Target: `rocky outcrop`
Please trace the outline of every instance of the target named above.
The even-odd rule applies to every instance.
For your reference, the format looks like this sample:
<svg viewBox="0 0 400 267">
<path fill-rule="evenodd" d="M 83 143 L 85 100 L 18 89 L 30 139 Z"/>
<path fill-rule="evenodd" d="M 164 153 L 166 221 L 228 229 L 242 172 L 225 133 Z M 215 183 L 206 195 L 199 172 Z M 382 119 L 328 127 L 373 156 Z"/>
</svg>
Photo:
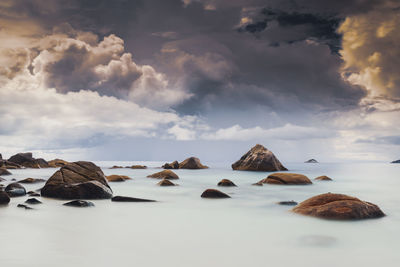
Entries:
<svg viewBox="0 0 400 267">
<path fill-rule="evenodd" d="M 266 178 L 260 181 L 260 183 L 274 184 L 281 185 L 305 185 L 312 184 L 311 180 L 306 176 L 301 174 L 291 173 L 273 173 Z"/>
<path fill-rule="evenodd" d="M 91 162 L 81 161 L 67 164 L 52 175 L 41 190 L 41 196 L 63 199 L 106 199 L 112 197 L 112 191 L 107 182 L 107 180 L 100 168 Z"/>
<path fill-rule="evenodd" d="M 1 161 L 3 162 L 0 161 L 0 167 L 6 169 L 20 169 L 24 167 L 20 165 L 15 163 L 10 162 L 6 160 Z"/>
<path fill-rule="evenodd" d="M 10 197 L 17 197 L 26 195 L 26 191 L 24 187 L 18 183 L 12 183 L 8 185 L 4 190 Z"/>
<path fill-rule="evenodd" d="M 116 196 L 111 199 L 114 202 L 155 202 L 157 201 L 153 200 L 137 198 L 122 196 Z"/>
<path fill-rule="evenodd" d="M 176 186 L 176 184 L 175 184 L 169 180 L 165 179 L 164 179 L 157 183 L 159 186 Z"/>
<path fill-rule="evenodd" d="M 293 201 L 281 201 L 276 204 L 282 205 L 289 206 L 296 206 L 298 203 L 292 200 Z"/>
<path fill-rule="evenodd" d="M 10 202 L 10 198 L 9 196 L 6 192 L 2 191 L 0 191 L 0 205 L 5 205 L 9 203 Z"/>
<path fill-rule="evenodd" d="M 48 167 L 55 168 L 62 167 L 68 164 L 69 162 L 66 161 L 61 159 L 56 159 L 48 161 Z"/>
<path fill-rule="evenodd" d="M 306 161 L 304 162 L 306 163 L 318 163 L 318 161 L 314 159 L 310 159 Z"/>
<path fill-rule="evenodd" d="M 147 166 L 141 165 L 131 165 L 133 166 L 128 166 L 124 168 L 137 169 L 147 169 Z"/>
<path fill-rule="evenodd" d="M 333 180 L 329 177 L 324 175 L 325 176 L 320 176 L 315 178 L 314 180 L 321 181 L 331 181 Z"/>
<path fill-rule="evenodd" d="M 230 198 L 230 196 L 218 190 L 214 189 L 208 189 L 204 191 L 201 196 L 203 198 Z"/>
<path fill-rule="evenodd" d="M 221 186 L 232 187 L 236 187 L 236 186 L 231 180 L 227 179 L 223 179 L 216 185 Z"/>
<path fill-rule="evenodd" d="M 19 153 L 15 155 L 8 159 L 8 162 L 14 163 L 27 168 L 45 168 L 49 167 L 48 162 L 43 159 L 40 158 L 38 159 L 33 158 L 32 153 L 28 152 L 26 153 Z"/>
<path fill-rule="evenodd" d="M 163 171 L 152 174 L 147 176 L 149 178 L 166 179 L 179 179 L 179 176 L 172 171 L 170 170 L 163 170 Z"/>
<path fill-rule="evenodd" d="M 162 167 L 162 168 L 167 169 L 179 169 L 179 165 L 178 161 L 175 161 L 171 163 L 165 163 Z"/>
<path fill-rule="evenodd" d="M 394 160 L 396 161 L 392 161 L 391 163 L 400 163 L 400 160 Z"/>
<path fill-rule="evenodd" d="M 46 180 L 45 179 L 31 178 L 28 178 L 18 181 L 18 183 L 26 184 L 30 184 L 39 183 L 46 182 Z"/>
<path fill-rule="evenodd" d="M 127 176 L 121 175 L 109 175 L 111 176 L 106 176 L 106 177 L 109 183 L 110 182 L 123 182 L 127 180 L 129 180 L 133 179 Z"/>
<path fill-rule="evenodd" d="M 368 202 L 362 201 L 357 198 L 341 194 L 327 193 L 315 196 L 302 202 L 294 208 L 292 211 L 299 214 L 312 216 L 325 219 L 346 220 L 355 220 L 375 218 L 383 217 L 385 215 L 377 205 Z"/>
<path fill-rule="evenodd" d="M 43 203 L 35 198 L 30 198 L 26 200 L 25 203 L 30 204 L 36 205 L 37 204 L 41 204 Z"/>
<path fill-rule="evenodd" d="M 12 173 L 8 171 L 8 170 L 4 168 L 0 168 L 0 175 L 6 176 L 7 175 L 11 175 Z"/>
<path fill-rule="evenodd" d="M 94 207 L 94 204 L 92 202 L 83 200 L 74 200 L 63 204 L 64 206 L 77 207 Z"/>
<path fill-rule="evenodd" d="M 287 170 L 275 156 L 274 154 L 263 146 L 258 144 L 252 148 L 245 154 L 236 162 L 232 164 L 232 170 L 256 171 L 285 171 Z"/>
</svg>

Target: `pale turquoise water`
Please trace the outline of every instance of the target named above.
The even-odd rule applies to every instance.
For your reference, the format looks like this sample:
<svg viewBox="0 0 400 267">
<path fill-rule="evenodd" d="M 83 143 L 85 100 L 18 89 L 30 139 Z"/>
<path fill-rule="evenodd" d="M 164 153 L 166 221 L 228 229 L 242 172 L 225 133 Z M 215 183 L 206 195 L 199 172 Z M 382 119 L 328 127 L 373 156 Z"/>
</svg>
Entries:
<svg viewBox="0 0 400 267">
<path fill-rule="evenodd" d="M 83 209 L 62 206 L 63 201 L 39 198 L 44 204 L 35 206 L 36 210 L 23 210 L 15 206 L 29 197 L 13 198 L 9 206 L 0 208 L 0 265 L 5 266 L 120 266 L 266 266 L 398 266 L 400 258 L 400 177 L 400 164 L 367 163 L 359 164 L 286 164 L 290 171 L 304 174 L 312 178 L 321 175 L 327 175 L 333 178 L 334 182 L 317 182 L 309 186 L 276 186 L 268 185 L 260 187 L 250 185 L 269 175 L 267 173 L 232 171 L 227 164 L 209 164 L 212 168 L 205 170 L 175 170 L 180 177 L 177 187 L 157 187 L 157 180 L 145 177 L 159 169 L 134 170 L 130 169 L 107 169 L 113 165 L 130 165 L 144 162 L 98 162 L 106 174 L 122 174 L 131 176 L 133 180 L 122 183 L 110 183 L 115 194 L 154 199 L 161 201 L 156 203 L 114 203 L 108 200 L 93 201 L 96 207 Z M 388 216 L 381 219 L 353 222 L 328 221 L 294 214 L 289 211 L 290 207 L 275 205 L 277 201 L 294 200 L 299 202 L 317 194 L 327 192 L 344 193 L 378 204 Z M 223 178 L 232 179 L 239 187 L 219 189 L 231 195 L 231 199 L 215 200 L 201 199 L 200 195 L 206 188 L 217 188 L 216 183 Z M 55 169 L 26 170 L 13 170 L 13 176 L 5 176 L 6 180 L 31 177 L 48 179 Z M 145 162 L 149 166 L 161 166 L 161 162 Z M 40 188 L 40 184 L 26 186 L 27 190 Z"/>
</svg>

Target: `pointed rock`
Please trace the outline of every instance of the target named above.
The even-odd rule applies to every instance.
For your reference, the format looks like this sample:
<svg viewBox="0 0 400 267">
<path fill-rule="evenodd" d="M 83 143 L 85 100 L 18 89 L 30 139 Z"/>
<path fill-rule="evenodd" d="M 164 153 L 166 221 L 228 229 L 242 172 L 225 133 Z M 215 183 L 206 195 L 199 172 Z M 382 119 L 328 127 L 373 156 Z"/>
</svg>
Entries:
<svg viewBox="0 0 400 267">
<path fill-rule="evenodd" d="M 231 180 L 227 179 L 223 179 L 216 185 L 221 186 L 232 187 L 236 187 L 236 186 Z"/>
<path fill-rule="evenodd" d="M 230 198 L 230 196 L 218 190 L 214 189 L 208 189 L 204 191 L 201 196 L 203 198 Z"/>
<path fill-rule="evenodd" d="M 165 179 L 164 179 L 157 183 L 159 186 L 176 186 L 176 184 L 175 184 L 169 180 Z"/>
<path fill-rule="evenodd" d="M 320 176 L 316 178 L 313 180 L 322 181 L 332 181 L 332 179 L 330 177 L 326 176 Z"/>
<path fill-rule="evenodd" d="M 203 165 L 202 165 L 199 158 L 193 157 L 191 157 L 186 159 L 180 163 L 179 164 L 179 168 L 182 169 L 206 169 L 210 167 Z"/>
</svg>

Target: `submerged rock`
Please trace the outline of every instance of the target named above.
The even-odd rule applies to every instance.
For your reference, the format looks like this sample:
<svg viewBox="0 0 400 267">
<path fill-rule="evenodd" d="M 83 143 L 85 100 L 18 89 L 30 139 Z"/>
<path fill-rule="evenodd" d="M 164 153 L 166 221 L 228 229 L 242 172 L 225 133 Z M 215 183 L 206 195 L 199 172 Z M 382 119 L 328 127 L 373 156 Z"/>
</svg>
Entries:
<svg viewBox="0 0 400 267">
<path fill-rule="evenodd" d="M 154 200 L 144 199 L 131 197 L 121 196 L 116 196 L 111 199 L 114 202 L 157 202 Z"/>
<path fill-rule="evenodd" d="M 24 187 L 18 183 L 11 183 L 6 187 L 4 191 L 11 197 L 17 197 L 26 195 L 26 191 Z"/>
<path fill-rule="evenodd" d="M 326 176 L 320 176 L 318 177 L 317 177 L 313 180 L 322 181 L 332 181 L 332 179 L 330 177 Z"/>
<path fill-rule="evenodd" d="M 25 203 L 30 204 L 41 204 L 43 203 L 35 198 L 30 198 L 26 200 Z"/>
<path fill-rule="evenodd" d="M 162 167 L 162 168 L 167 169 L 179 169 L 179 165 L 178 161 L 175 161 L 171 163 L 165 163 Z"/>
<path fill-rule="evenodd" d="M 0 175 L 6 176 L 7 175 L 11 175 L 12 173 L 8 171 L 8 170 L 4 168 L 0 168 Z"/>
<path fill-rule="evenodd" d="M 28 178 L 21 180 L 17 183 L 21 183 L 30 184 L 37 183 L 46 182 L 46 180 L 45 179 L 31 178 Z"/>
<path fill-rule="evenodd" d="M 281 201 L 276 204 L 282 205 L 291 206 L 296 206 L 298 203 L 292 200 L 293 201 Z"/>
<path fill-rule="evenodd" d="M 179 176 L 172 171 L 170 170 L 163 170 L 163 171 L 152 174 L 147 176 L 149 178 L 166 179 L 179 179 Z"/>
<path fill-rule="evenodd" d="M 291 173 L 273 173 L 266 178 L 260 181 L 262 183 L 284 185 L 305 185 L 312 184 L 311 180 L 306 176 L 301 174 Z"/>
<path fill-rule="evenodd" d="M 220 186 L 224 186 L 228 187 L 231 186 L 236 187 L 236 186 L 231 180 L 227 179 L 223 179 L 216 185 Z"/>
<path fill-rule="evenodd" d="M 285 171 L 287 170 L 275 156 L 274 154 L 263 146 L 258 144 L 252 148 L 245 154 L 236 162 L 232 164 L 232 170 L 258 171 Z"/>
<path fill-rule="evenodd" d="M 204 191 L 201 196 L 203 198 L 230 198 L 230 196 L 218 190 L 214 189 L 208 189 Z"/>
<path fill-rule="evenodd" d="M 101 169 L 92 162 L 80 161 L 67 164 L 52 175 L 41 190 L 41 196 L 63 199 L 106 199 L 112 197 L 112 191 L 108 184 L 105 176 Z"/>
<path fill-rule="evenodd" d="M 38 197 L 42 196 L 38 193 L 33 191 L 31 191 L 27 192 L 28 195 L 34 197 Z"/>
<path fill-rule="evenodd" d="M 48 162 L 48 166 L 52 168 L 62 167 L 68 164 L 69 162 L 66 161 L 61 159 L 53 159 L 55 160 L 51 160 Z"/>
<path fill-rule="evenodd" d="M 106 177 L 109 183 L 110 182 L 123 182 L 127 180 L 129 180 L 133 179 L 127 176 L 121 175 L 109 175 L 111 176 L 106 176 Z"/>
<path fill-rule="evenodd" d="M 115 165 L 109 168 L 110 169 L 116 169 L 125 168 L 123 166 Z"/>
<path fill-rule="evenodd" d="M 26 210 L 31 210 L 34 209 L 26 205 L 22 204 L 18 204 L 17 207 L 20 208 L 24 208 Z"/>
<path fill-rule="evenodd" d="M 175 184 L 169 180 L 165 179 L 164 179 L 157 183 L 159 186 L 176 186 L 176 184 Z"/>
<path fill-rule="evenodd" d="M 312 216 L 325 219 L 346 220 L 355 220 L 375 218 L 386 216 L 377 205 L 368 202 L 362 201 L 357 198 L 341 194 L 327 193 L 315 196 L 302 202 L 291 211 L 299 214 Z"/>
<path fill-rule="evenodd" d="M 74 200 L 63 204 L 64 206 L 79 207 L 94 207 L 94 204 L 92 202 L 84 200 Z"/>
<path fill-rule="evenodd" d="M 306 163 L 318 163 L 318 161 L 314 159 L 310 159 L 306 161 L 304 162 Z"/>
<path fill-rule="evenodd" d="M 133 166 L 128 166 L 124 168 L 137 169 L 147 169 L 147 166 L 141 165 L 131 165 Z"/>
<path fill-rule="evenodd" d="M 400 160 L 394 160 L 396 161 L 392 161 L 391 163 L 400 163 Z"/>
<path fill-rule="evenodd" d="M 208 166 L 202 165 L 199 158 L 193 157 L 191 157 L 186 159 L 180 163 L 179 164 L 179 169 L 204 169 L 208 168 Z"/>
<path fill-rule="evenodd" d="M 4 205 L 9 203 L 10 202 L 10 198 L 8 194 L 4 191 L 0 191 L 0 205 Z"/>
</svg>

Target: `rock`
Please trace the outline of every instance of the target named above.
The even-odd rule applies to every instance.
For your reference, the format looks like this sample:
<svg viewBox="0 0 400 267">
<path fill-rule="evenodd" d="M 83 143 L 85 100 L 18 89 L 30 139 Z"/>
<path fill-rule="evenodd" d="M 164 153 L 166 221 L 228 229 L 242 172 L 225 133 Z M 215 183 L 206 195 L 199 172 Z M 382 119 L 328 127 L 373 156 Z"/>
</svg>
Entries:
<svg viewBox="0 0 400 267">
<path fill-rule="evenodd" d="M 111 176 L 106 176 L 106 177 L 109 183 L 110 182 L 123 182 L 127 180 L 129 180 L 133 179 L 127 176 L 121 175 L 109 175 Z"/>
<path fill-rule="evenodd" d="M 186 159 L 180 163 L 179 164 L 179 169 L 205 169 L 210 167 L 203 165 L 202 165 L 199 159 L 195 157 L 191 157 Z"/>
<path fill-rule="evenodd" d="M 32 157 L 32 153 L 28 152 L 29 153 L 19 153 L 11 157 L 11 158 L 7 160 L 12 163 L 15 163 L 24 167 L 29 168 L 44 168 L 48 167 L 48 163 L 43 159 L 36 159 Z"/>
<path fill-rule="evenodd" d="M 11 175 L 12 173 L 8 171 L 8 170 L 4 168 L 0 168 L 0 175 L 6 176 L 7 175 Z"/>
<path fill-rule="evenodd" d="M 311 180 L 306 176 L 301 174 L 289 173 L 273 173 L 266 178 L 260 181 L 262 183 L 284 185 L 303 185 L 312 184 Z"/>
<path fill-rule="evenodd" d="M 152 174 L 147 176 L 149 178 L 166 179 L 179 179 L 179 176 L 172 171 L 170 170 L 163 170 L 163 171 Z"/>
<path fill-rule="evenodd" d="M 125 168 L 122 166 L 115 165 L 109 168 L 110 169 L 116 169 Z"/>
<path fill-rule="evenodd" d="M 178 161 L 175 161 L 171 163 L 165 163 L 162 167 L 162 168 L 167 169 L 179 169 L 179 165 Z"/>
<path fill-rule="evenodd" d="M 5 159 L 2 163 L 2 167 L 6 169 L 20 169 L 24 167 L 20 165 L 15 163 L 10 162 L 6 160 Z"/>
<path fill-rule="evenodd" d="M 26 200 L 25 203 L 30 204 L 41 204 L 43 203 L 35 198 L 30 198 Z"/>
<path fill-rule="evenodd" d="M 0 191 L 0 205 L 4 205 L 9 203 L 10 202 L 10 198 L 6 192 L 2 191 Z"/>
<path fill-rule="evenodd" d="M 227 179 L 222 179 L 219 183 L 218 181 L 218 186 L 227 186 L 227 187 L 231 186 L 236 187 L 236 186 L 231 180 Z"/>
<path fill-rule="evenodd" d="M 306 163 L 318 163 L 318 161 L 314 159 L 310 159 L 306 161 L 304 162 Z"/>
<path fill-rule="evenodd" d="M 147 166 L 141 165 L 131 165 L 133 166 L 128 166 L 125 168 L 136 169 L 147 169 Z"/>
<path fill-rule="evenodd" d="M 61 159 L 53 159 L 55 160 L 50 160 L 48 163 L 48 167 L 55 168 L 62 167 L 68 164 L 69 162 L 66 161 Z"/>
<path fill-rule="evenodd" d="M 137 198 L 122 196 L 116 196 L 111 199 L 114 202 L 155 202 L 157 201 L 153 200 Z"/>
<path fill-rule="evenodd" d="M 31 191 L 27 192 L 28 195 L 34 197 L 40 197 L 41 195 L 40 194 L 33 191 Z"/>
<path fill-rule="evenodd" d="M 292 206 L 296 206 L 298 203 L 292 200 L 293 201 L 282 201 L 277 203 L 277 204 L 282 205 Z"/>
<path fill-rule="evenodd" d="M 236 162 L 232 164 L 232 170 L 258 171 L 285 171 L 287 170 L 275 156 L 274 154 L 263 146 L 258 144 L 252 148 L 245 154 Z"/>
<path fill-rule="evenodd" d="M 332 179 L 330 177 L 326 176 L 320 176 L 318 177 L 317 177 L 313 180 L 322 181 L 332 181 Z"/>
<path fill-rule="evenodd" d="M 17 207 L 22 208 L 24 208 L 26 210 L 31 210 L 34 209 L 26 205 L 22 204 L 18 204 Z"/>
<path fill-rule="evenodd" d="M 400 160 L 394 160 L 396 161 L 392 161 L 391 163 L 400 163 Z"/>
<path fill-rule="evenodd" d="M 326 194 L 317 195 L 302 202 L 291 211 L 299 214 L 312 216 L 325 219 L 346 220 L 354 220 L 376 218 L 386 216 L 377 205 L 368 202 L 362 201 L 357 198 L 341 194 L 326 193 Z"/>
<path fill-rule="evenodd" d="M 175 184 L 169 180 L 165 179 L 161 180 L 160 182 L 156 183 L 161 186 L 176 186 L 176 184 Z"/>
<path fill-rule="evenodd" d="M 0 152 L 0 161 L 2 161 L 3 160 L 2 155 Z"/>
<path fill-rule="evenodd" d="M 28 178 L 18 181 L 18 183 L 29 184 L 37 183 L 46 182 L 46 180 L 45 179 L 31 178 Z"/>
<path fill-rule="evenodd" d="M 7 180 L 1 177 L 0 178 L 0 182 L 5 181 Z"/>
<path fill-rule="evenodd" d="M 100 168 L 91 162 L 81 161 L 77 162 L 69 163 L 54 173 L 48 180 L 45 185 L 41 190 L 41 196 L 63 199 L 106 199 L 112 197 L 112 191 L 107 182 L 107 180 Z"/>
<path fill-rule="evenodd" d="M 263 181 L 262 183 L 263 180 L 260 181 L 252 184 L 252 185 L 257 186 L 263 186 Z"/>
<path fill-rule="evenodd" d="M 84 200 L 74 200 L 63 204 L 64 206 L 79 207 L 94 207 L 94 204 L 92 202 Z"/>
<path fill-rule="evenodd" d="M 208 189 L 204 191 L 201 196 L 203 198 L 230 198 L 230 196 L 218 190 L 214 189 Z"/>
<path fill-rule="evenodd" d="M 26 195 L 26 191 L 24 187 L 18 183 L 11 183 L 6 187 L 4 191 L 11 197 L 17 197 Z"/>
</svg>

